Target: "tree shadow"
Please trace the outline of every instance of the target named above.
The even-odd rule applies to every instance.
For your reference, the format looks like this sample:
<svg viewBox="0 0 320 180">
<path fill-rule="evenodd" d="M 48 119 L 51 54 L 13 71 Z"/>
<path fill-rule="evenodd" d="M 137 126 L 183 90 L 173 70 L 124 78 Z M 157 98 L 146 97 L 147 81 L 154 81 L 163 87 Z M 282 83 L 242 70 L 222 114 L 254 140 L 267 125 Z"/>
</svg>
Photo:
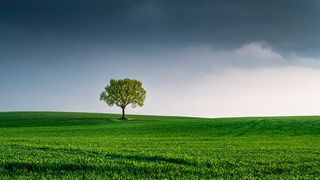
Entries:
<svg viewBox="0 0 320 180">
<path fill-rule="evenodd" d="M 124 172 L 128 175 L 133 175 L 142 174 L 148 176 L 156 176 L 163 173 L 165 174 L 175 170 L 177 168 L 176 165 L 194 165 L 194 164 L 185 160 L 177 158 L 173 158 L 158 156 L 134 155 L 124 155 L 108 153 L 102 155 L 107 158 L 106 163 L 99 163 L 79 161 L 78 160 L 70 161 L 70 163 L 62 162 L 9 162 L 0 164 L 0 174 L 6 174 L 10 176 L 24 175 L 29 174 L 49 174 L 54 175 L 75 173 L 78 174 L 85 174 L 89 173 L 100 174 L 123 174 Z M 138 164 L 131 162 L 134 161 L 156 163 L 154 164 L 170 163 L 165 166 L 159 165 L 161 166 L 144 166 L 144 163 Z M 185 173 L 195 173 L 188 170 L 181 168 L 181 171 L 185 171 Z M 175 167 L 173 169 L 167 167 Z"/>
<path fill-rule="evenodd" d="M 169 157 L 157 155 L 133 154 L 128 154 L 112 153 L 100 151 L 90 150 L 85 149 L 67 148 L 56 148 L 44 146 L 40 147 L 36 147 L 13 144 L 10 146 L 20 150 L 24 150 L 31 151 L 35 150 L 44 151 L 47 153 L 52 153 L 50 152 L 57 153 L 70 154 L 74 155 L 75 154 L 86 157 L 104 159 L 104 158 L 108 161 L 136 161 L 140 162 L 159 163 L 168 163 L 173 165 L 194 166 L 200 165 L 193 161 L 189 161 L 185 159 L 173 157 Z M 14 163 L 10 163 L 2 164 L 3 168 L 9 170 L 13 170 L 17 168 L 20 169 L 33 170 L 50 168 L 51 166 L 47 167 L 43 165 L 39 166 L 38 164 L 16 162 Z M 82 168 L 89 169 L 94 169 L 98 167 L 92 167 L 85 164 L 80 165 L 78 164 L 73 164 L 71 165 L 67 165 L 60 168 L 67 170 L 81 170 Z M 58 168 L 59 171 L 60 166 L 56 165 L 52 167 Z"/>
</svg>

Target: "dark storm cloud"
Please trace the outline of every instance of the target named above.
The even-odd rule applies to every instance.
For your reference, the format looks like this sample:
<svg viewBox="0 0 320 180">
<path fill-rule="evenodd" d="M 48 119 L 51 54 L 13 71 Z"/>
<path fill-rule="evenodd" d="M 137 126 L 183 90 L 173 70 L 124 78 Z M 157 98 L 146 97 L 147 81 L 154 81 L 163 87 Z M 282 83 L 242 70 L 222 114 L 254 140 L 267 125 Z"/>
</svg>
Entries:
<svg viewBox="0 0 320 180">
<path fill-rule="evenodd" d="M 24 0 L 0 0 L 0 11 L 1 39 L 7 43 L 21 43 L 51 41 L 81 41 L 98 43 L 143 44 L 184 45 L 208 43 L 220 47 L 233 47 L 253 41 L 260 41 L 268 43 L 272 46 L 281 50 L 292 50 L 300 52 L 313 53 L 320 44 L 320 36 L 317 35 L 320 30 L 320 26 L 318 22 L 320 15 L 320 1 L 312 0 L 305 1 L 297 0 L 271 1 L 253 0 L 242 1 L 234 0 L 202 0 L 198 1 L 184 0 L 138 0 L 134 1 L 126 0 L 119 1 L 87 0 L 69 0 L 59 1 L 37 0 L 30 1 Z"/>
</svg>

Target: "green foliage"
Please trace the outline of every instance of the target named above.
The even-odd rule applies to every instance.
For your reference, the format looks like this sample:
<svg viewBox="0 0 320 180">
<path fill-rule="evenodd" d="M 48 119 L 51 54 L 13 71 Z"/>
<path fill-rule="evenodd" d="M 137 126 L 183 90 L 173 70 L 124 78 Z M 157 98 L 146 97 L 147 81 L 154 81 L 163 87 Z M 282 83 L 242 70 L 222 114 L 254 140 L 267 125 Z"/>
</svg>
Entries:
<svg viewBox="0 0 320 180">
<path fill-rule="evenodd" d="M 13 113 L 0 113 L 0 179 L 214 179 L 261 179 L 315 179 L 320 177 L 320 117 L 283 117 L 261 118 L 229 118 L 215 119 L 172 117 L 146 116 L 132 116 L 132 121 L 120 121 L 116 119 L 117 115 L 77 113 L 25 112 Z"/>
<path fill-rule="evenodd" d="M 109 83 L 105 89 L 100 95 L 100 100 L 105 101 L 109 106 L 113 106 L 115 105 L 122 108 L 123 112 L 122 120 L 124 118 L 125 118 L 124 114 L 124 110 L 129 103 L 133 108 L 134 108 L 138 106 L 143 107 L 146 96 L 146 92 L 142 85 L 142 82 L 138 80 L 125 78 L 127 79 L 111 79 Z"/>
</svg>

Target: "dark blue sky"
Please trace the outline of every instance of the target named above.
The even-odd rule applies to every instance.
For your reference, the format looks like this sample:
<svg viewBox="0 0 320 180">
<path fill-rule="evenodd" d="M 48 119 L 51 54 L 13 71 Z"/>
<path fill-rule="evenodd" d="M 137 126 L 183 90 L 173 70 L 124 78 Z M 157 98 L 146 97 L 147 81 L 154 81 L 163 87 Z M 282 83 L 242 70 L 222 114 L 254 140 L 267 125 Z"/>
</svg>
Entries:
<svg viewBox="0 0 320 180">
<path fill-rule="evenodd" d="M 197 1 L 185 0 L 138 0 L 134 1 L 80 0 L 49 1 L 45 0 L 0 0 L 0 111 L 23 110 L 105 111 L 105 105 L 98 101 L 99 94 L 110 78 L 128 77 L 142 79 L 149 93 L 145 108 L 131 112 L 151 114 L 169 114 L 211 116 L 318 113 L 317 109 L 312 108 L 318 96 L 301 98 L 306 105 L 302 107 L 291 107 L 293 100 L 302 95 L 318 89 L 311 86 L 318 77 L 320 37 L 320 2 L 316 0 L 303 1 L 299 0 L 268 1 L 256 0 L 201 0 Z M 263 80 L 269 89 L 266 93 L 259 89 Z M 286 78 L 295 78 L 297 82 L 284 86 L 282 82 L 290 82 Z M 296 83 L 305 83 L 305 89 L 294 88 Z M 278 102 L 281 92 L 288 96 Z M 264 96 L 274 100 L 261 103 Z M 114 112 L 118 110 L 108 108 L 107 111 Z M 274 75 L 286 77 L 282 80 Z M 253 77 L 259 77 L 259 81 L 255 81 Z M 278 108 L 271 104 L 279 104 Z M 288 95 L 289 90 L 292 94 Z"/>
</svg>

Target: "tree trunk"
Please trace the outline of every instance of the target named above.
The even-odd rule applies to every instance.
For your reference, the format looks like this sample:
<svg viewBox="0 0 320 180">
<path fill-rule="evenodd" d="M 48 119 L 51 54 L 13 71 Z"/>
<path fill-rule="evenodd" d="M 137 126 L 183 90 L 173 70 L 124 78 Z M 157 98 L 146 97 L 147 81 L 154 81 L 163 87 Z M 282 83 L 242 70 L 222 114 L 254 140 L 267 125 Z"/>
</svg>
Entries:
<svg viewBox="0 0 320 180">
<path fill-rule="evenodd" d="M 123 120 L 127 119 L 125 117 L 125 107 L 122 107 L 122 115 L 121 119 Z"/>
</svg>

